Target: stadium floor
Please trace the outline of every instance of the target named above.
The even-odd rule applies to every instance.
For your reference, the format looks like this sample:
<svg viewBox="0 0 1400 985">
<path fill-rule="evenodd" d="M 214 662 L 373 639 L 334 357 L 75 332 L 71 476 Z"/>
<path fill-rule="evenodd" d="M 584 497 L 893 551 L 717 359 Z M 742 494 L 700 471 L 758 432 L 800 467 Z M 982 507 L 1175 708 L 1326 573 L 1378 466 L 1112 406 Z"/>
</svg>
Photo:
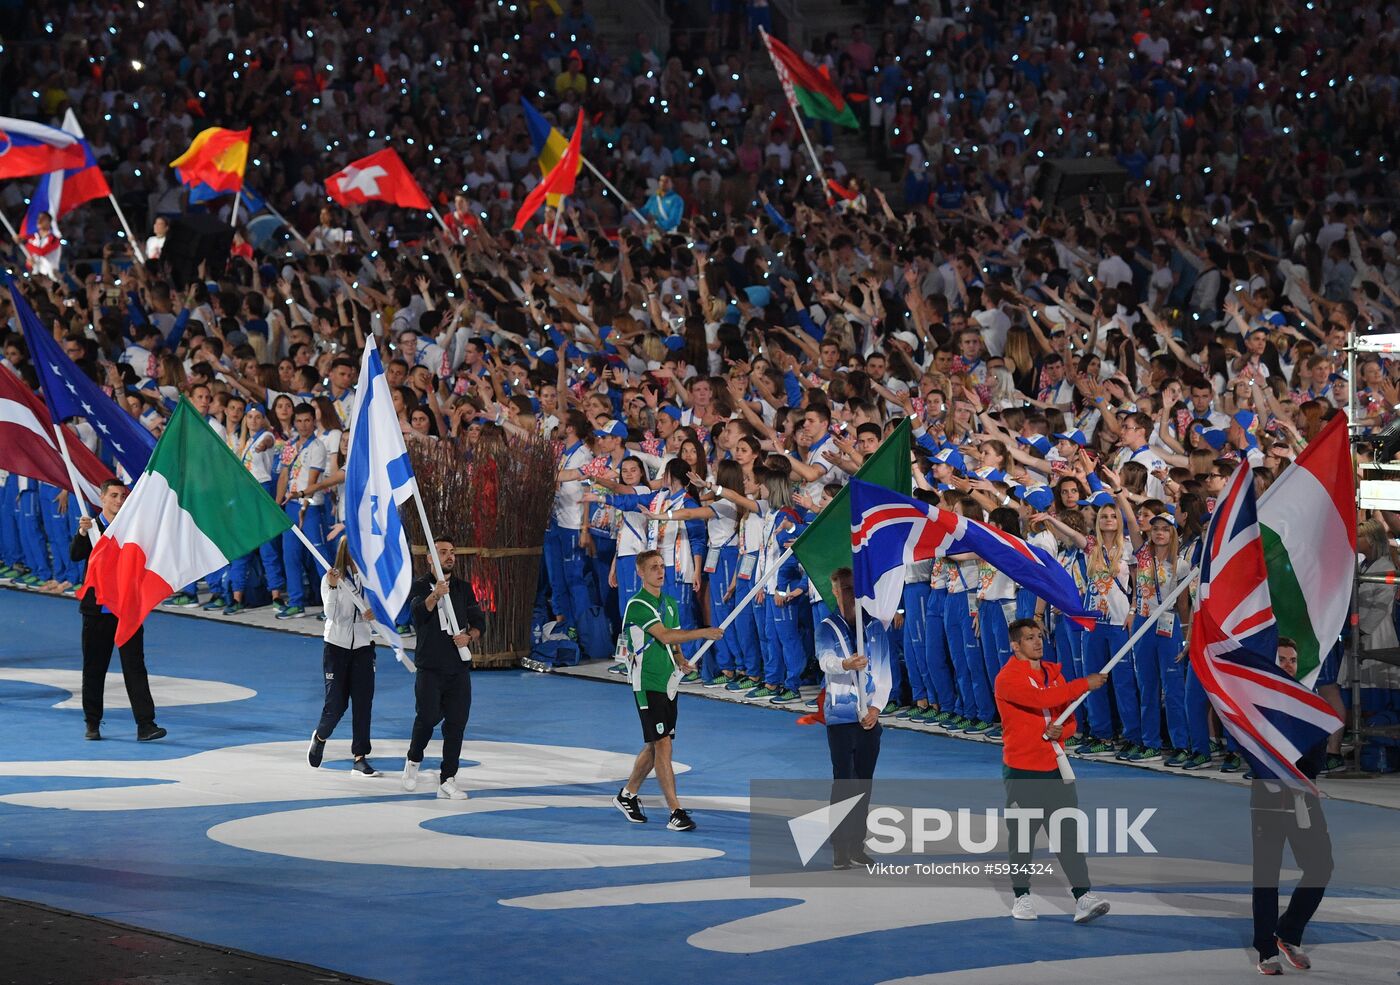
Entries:
<svg viewBox="0 0 1400 985">
<path fill-rule="evenodd" d="M 1115 912 L 1090 928 L 1071 925 L 1066 896 L 1051 886 L 1037 893 L 1040 921 L 1013 925 L 1007 900 L 989 889 L 757 889 L 749 886 L 746 808 L 750 777 L 829 777 L 827 750 L 819 730 L 729 702 L 683 697 L 677 743 L 682 795 L 700 827 L 686 835 L 665 831 L 654 785 L 642 791 L 654 823 L 628 826 L 609 805 L 639 743 L 627 690 L 569 676 L 508 672 L 478 673 L 462 775 L 470 802 L 438 802 L 426 778 L 415 796 L 397 785 L 412 714 L 412 677 L 381 654 L 372 760 L 390 775 L 365 780 L 349 774 L 349 722 L 343 722 L 318 773 L 305 766 L 304 748 L 322 699 L 319 640 L 161 613 L 147 623 L 148 664 L 166 740 L 137 745 L 119 678 L 109 680 L 103 743 L 85 743 L 77 700 L 79 623 L 72 601 L 3 590 L 0 600 L 0 837 L 0 893 L 189 939 L 389 982 L 645 979 L 671 981 L 1004 983 L 1032 973 L 1038 982 L 1226 982 L 1253 975 L 1248 895 L 1237 890 L 1109 891 Z M 1315 981 L 1394 981 L 1400 964 L 1400 903 L 1334 887 L 1310 929 Z M 942 740 L 907 729 L 890 729 L 880 756 L 881 777 L 996 778 L 1000 751 L 991 744 Z M 1085 784 L 1122 775 L 1118 766 L 1087 762 L 1075 766 Z M 1376 850 L 1392 845 L 1395 815 L 1383 810 Z M 1169 791 L 1198 781 L 1165 775 L 1155 779 Z"/>
</svg>

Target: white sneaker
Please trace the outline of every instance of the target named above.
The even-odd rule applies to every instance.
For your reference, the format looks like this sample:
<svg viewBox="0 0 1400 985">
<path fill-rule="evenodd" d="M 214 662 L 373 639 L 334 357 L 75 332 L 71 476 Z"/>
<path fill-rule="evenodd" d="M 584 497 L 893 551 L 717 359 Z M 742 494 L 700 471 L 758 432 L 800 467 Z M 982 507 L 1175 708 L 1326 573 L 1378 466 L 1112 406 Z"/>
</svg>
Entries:
<svg viewBox="0 0 1400 985">
<path fill-rule="evenodd" d="M 1086 893 L 1077 900 L 1074 918 L 1076 924 L 1089 922 L 1108 913 L 1110 909 L 1110 904 L 1091 893 Z"/>
<path fill-rule="evenodd" d="M 458 787 L 455 781 L 455 777 L 450 777 L 439 786 L 437 794 L 438 799 L 460 800 L 464 800 L 468 799 L 468 792 Z"/>
<path fill-rule="evenodd" d="M 406 760 L 404 766 L 402 777 L 402 786 L 405 791 L 412 791 L 416 790 L 418 774 L 421 764 Z"/>
<path fill-rule="evenodd" d="M 1037 915 L 1030 894 L 1015 897 L 1013 904 L 1012 913 L 1013 918 L 1019 920 L 1037 920 Z"/>
</svg>

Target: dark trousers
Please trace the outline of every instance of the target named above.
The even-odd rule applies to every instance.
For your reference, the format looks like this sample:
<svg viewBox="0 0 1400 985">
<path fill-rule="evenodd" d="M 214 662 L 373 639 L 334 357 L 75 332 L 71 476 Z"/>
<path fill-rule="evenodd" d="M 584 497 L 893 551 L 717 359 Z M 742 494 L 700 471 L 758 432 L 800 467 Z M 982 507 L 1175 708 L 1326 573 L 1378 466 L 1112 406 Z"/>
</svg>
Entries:
<svg viewBox="0 0 1400 985">
<path fill-rule="evenodd" d="M 878 723 L 868 731 L 858 723 L 829 724 L 826 729 L 833 776 L 831 803 L 836 804 L 859 795 L 862 802 L 845 817 L 831 837 L 833 852 L 837 857 L 847 857 L 860 849 L 864 841 L 872 780 L 878 759 L 882 729 Z"/>
<path fill-rule="evenodd" d="M 325 680 L 325 700 L 316 733 L 322 740 L 328 740 L 349 706 L 353 703 L 352 722 L 352 755 L 356 757 L 366 756 L 371 752 L 370 736 L 372 705 L 375 687 L 375 653 L 372 645 L 352 650 L 326 643 L 323 652 L 323 668 Z"/>
<path fill-rule="evenodd" d="M 103 719 L 105 680 L 111 661 L 117 627 L 117 617 L 103 612 L 97 615 L 84 615 L 82 626 L 82 702 L 85 720 L 90 727 L 96 727 Z M 156 716 L 144 660 L 144 626 L 119 648 L 122 672 L 133 716 L 139 729 L 153 725 Z"/>
<path fill-rule="evenodd" d="M 1278 955 L 1276 937 L 1289 944 L 1300 945 L 1307 924 L 1320 905 L 1333 869 L 1332 848 L 1326 820 L 1315 797 L 1307 796 L 1311 825 L 1306 829 L 1299 828 L 1296 815 L 1292 810 L 1252 810 L 1253 840 L 1253 890 L 1254 946 L 1262 960 Z M 1285 842 L 1290 846 L 1302 875 L 1283 914 L 1279 915 L 1279 875 Z"/>
<path fill-rule="evenodd" d="M 465 667 L 448 672 L 419 666 L 415 682 L 415 717 L 407 760 L 418 763 L 422 761 L 424 750 L 438 724 L 442 725 L 442 747 L 440 783 L 456 775 L 458 770 L 462 741 L 469 716 L 471 700 L 470 671 Z"/>
<path fill-rule="evenodd" d="M 1049 837 L 1051 829 L 1046 823 L 1057 809 L 1078 807 L 1077 791 L 1074 784 L 1065 783 L 1056 770 L 1032 776 L 1005 777 L 1006 806 L 1027 809 L 1040 808 L 1043 812 L 1041 819 L 1029 821 L 1030 832 L 1026 851 L 1019 851 L 1020 834 L 1024 821 L 1009 827 L 1008 854 L 1014 872 L 1025 872 L 1032 860 L 1035 837 L 1044 829 Z M 1077 897 L 1091 888 L 1085 858 L 1078 848 L 1078 823 L 1072 819 L 1056 822 L 1055 829 L 1059 834 L 1059 850 L 1056 854 L 1063 872 Z M 1018 896 L 1029 892 L 1030 880 L 1028 875 L 1017 874 L 1012 877 L 1013 889 Z"/>
</svg>

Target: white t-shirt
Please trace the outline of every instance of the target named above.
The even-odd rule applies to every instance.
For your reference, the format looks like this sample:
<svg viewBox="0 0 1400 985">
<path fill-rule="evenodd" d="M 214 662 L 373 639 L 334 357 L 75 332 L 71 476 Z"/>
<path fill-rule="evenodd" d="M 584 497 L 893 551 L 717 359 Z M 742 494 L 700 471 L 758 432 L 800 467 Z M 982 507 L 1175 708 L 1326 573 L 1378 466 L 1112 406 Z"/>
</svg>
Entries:
<svg viewBox="0 0 1400 985">
<path fill-rule="evenodd" d="M 298 438 L 296 444 L 298 451 L 295 457 L 288 467 L 288 479 L 287 488 L 289 492 L 299 492 L 306 489 L 324 473 L 326 466 L 326 455 L 324 445 L 313 436 L 310 440 Z M 324 492 L 317 492 L 310 499 L 310 505 L 321 506 L 324 502 Z"/>
</svg>

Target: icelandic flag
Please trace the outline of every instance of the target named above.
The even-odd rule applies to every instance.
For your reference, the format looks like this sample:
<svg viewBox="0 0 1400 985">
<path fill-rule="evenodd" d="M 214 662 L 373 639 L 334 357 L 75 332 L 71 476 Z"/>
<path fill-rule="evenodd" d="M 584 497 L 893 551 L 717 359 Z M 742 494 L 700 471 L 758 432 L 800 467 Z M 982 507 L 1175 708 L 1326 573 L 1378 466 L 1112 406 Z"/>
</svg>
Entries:
<svg viewBox="0 0 1400 985">
<path fill-rule="evenodd" d="M 38 218 L 41 212 L 47 212 L 52 216 L 55 234 L 59 236 L 58 225 L 61 218 L 83 204 L 94 199 L 107 197 L 111 194 L 109 186 L 84 135 L 74 112 L 70 107 L 65 116 L 63 131 L 76 139 L 83 155 L 83 163 L 79 167 L 52 171 L 41 176 L 24 218 L 20 231 L 22 236 L 29 236 L 38 231 Z"/>
<path fill-rule="evenodd" d="M 84 167 L 84 152 L 77 137 L 63 130 L 26 120 L 0 116 L 0 180 L 44 174 L 51 172 Z"/>
<path fill-rule="evenodd" d="M 346 534 L 351 558 L 357 567 L 366 596 L 383 635 L 394 645 L 398 659 L 407 664 L 395 626 L 408 600 L 412 581 L 412 568 L 407 539 L 401 523 L 398 507 L 417 492 L 416 481 L 393 405 L 382 361 L 374 345 L 365 348 L 351 422 L 350 438 L 345 463 Z"/>
<path fill-rule="evenodd" d="M 1057 609 L 1088 631 L 1096 625 L 1095 617 L 1084 610 L 1078 589 L 1069 573 L 1047 552 L 997 528 L 854 478 L 850 483 L 853 572 L 857 602 L 887 626 L 897 612 L 903 594 L 905 565 L 949 554 L 974 553 Z"/>
<path fill-rule="evenodd" d="M 44 328 L 13 280 L 9 282 L 10 294 L 50 412 L 55 422 L 81 416 L 90 423 L 129 476 L 138 477 L 144 472 L 156 444 L 156 437 L 115 402 L 70 359 L 48 330 Z"/>
<path fill-rule="evenodd" d="M 1193 619 L 1189 653 L 1191 665 L 1223 724 L 1233 736 L 1257 777 L 1278 780 L 1294 788 L 1318 793 L 1310 779 L 1296 766 L 1297 762 L 1344 724 L 1329 704 L 1277 666 L 1278 627 L 1272 607 L 1263 542 L 1258 521 L 1252 469 L 1236 469 L 1211 519 L 1204 541 L 1196 615 Z"/>
</svg>

